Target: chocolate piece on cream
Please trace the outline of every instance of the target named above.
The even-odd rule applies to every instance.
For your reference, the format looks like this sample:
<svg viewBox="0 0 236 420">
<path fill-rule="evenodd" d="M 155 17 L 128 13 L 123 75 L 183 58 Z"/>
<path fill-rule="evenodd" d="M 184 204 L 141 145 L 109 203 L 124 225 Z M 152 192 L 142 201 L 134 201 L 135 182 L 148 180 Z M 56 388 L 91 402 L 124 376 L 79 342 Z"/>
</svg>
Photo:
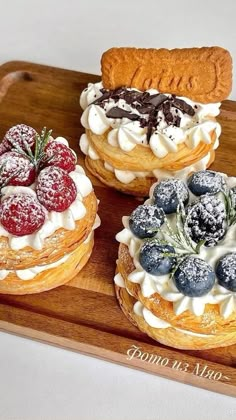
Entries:
<svg viewBox="0 0 236 420">
<path fill-rule="evenodd" d="M 118 107 L 113 107 L 115 108 L 111 108 L 106 114 L 107 117 L 110 118 L 127 118 L 133 121 L 137 120 L 140 118 L 139 115 L 135 114 L 132 113 L 123 109 Z"/>
</svg>

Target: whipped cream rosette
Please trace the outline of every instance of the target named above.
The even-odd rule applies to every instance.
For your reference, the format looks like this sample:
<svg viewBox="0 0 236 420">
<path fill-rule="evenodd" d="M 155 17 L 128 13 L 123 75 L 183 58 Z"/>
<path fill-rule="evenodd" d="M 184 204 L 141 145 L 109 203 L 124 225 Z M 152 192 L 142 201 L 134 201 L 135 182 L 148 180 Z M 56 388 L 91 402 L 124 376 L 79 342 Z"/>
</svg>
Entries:
<svg viewBox="0 0 236 420">
<path fill-rule="evenodd" d="M 131 321 L 151 337 L 164 344 L 183 349 L 205 349 L 236 344 L 236 178 L 212 171 L 203 170 L 193 173 L 184 181 L 178 178 L 167 178 L 154 184 L 150 191 L 150 197 L 145 203 L 138 206 L 129 217 L 123 216 L 124 229 L 115 238 L 120 242 L 115 285 L 118 299 L 123 310 Z"/>
<path fill-rule="evenodd" d="M 1 192 L 0 215 L 0 293 L 17 294 L 35 293 L 54 288 L 67 282 L 75 276 L 87 262 L 92 251 L 94 230 L 100 223 L 97 213 L 97 206 L 98 202 L 93 190 L 92 184 L 81 166 L 77 165 L 77 158 L 75 152 L 69 148 L 67 140 L 61 137 L 53 138 L 44 128 L 39 136 L 34 129 L 23 124 L 20 124 L 11 128 L 6 134 L 0 146 L 0 186 Z"/>
</svg>

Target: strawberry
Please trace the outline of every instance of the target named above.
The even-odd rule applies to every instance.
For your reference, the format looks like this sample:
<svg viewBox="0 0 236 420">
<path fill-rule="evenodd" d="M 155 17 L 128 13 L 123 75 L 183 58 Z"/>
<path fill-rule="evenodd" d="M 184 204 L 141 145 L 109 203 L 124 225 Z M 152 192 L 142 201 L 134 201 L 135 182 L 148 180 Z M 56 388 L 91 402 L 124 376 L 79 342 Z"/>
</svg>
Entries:
<svg viewBox="0 0 236 420">
<path fill-rule="evenodd" d="M 7 152 L 0 156 L 0 186 L 10 185 L 25 186 L 29 186 L 34 182 L 35 178 L 35 170 L 34 166 L 27 157 L 20 154 L 14 151 L 10 151 L 12 152 Z"/>
<path fill-rule="evenodd" d="M 0 206 L 0 221 L 2 225 L 9 233 L 13 235 L 18 236 L 28 235 L 33 233 L 39 229 L 43 224 L 45 220 L 45 210 L 38 201 L 36 197 L 31 194 L 21 193 L 15 194 L 10 195 L 3 199 Z"/>
<path fill-rule="evenodd" d="M 3 150 L 8 151 L 14 149 L 18 146 L 20 146 L 23 150 L 27 150 L 25 144 L 27 143 L 30 148 L 33 149 L 35 144 L 35 137 L 37 133 L 33 128 L 24 124 L 18 124 L 18 125 L 11 127 L 6 133 L 2 142 L 2 146 Z M 0 152 L 1 154 L 1 149 Z"/>
<path fill-rule="evenodd" d="M 75 166 L 77 160 L 75 155 L 70 148 L 66 146 L 66 145 L 56 141 L 50 141 L 47 145 L 45 149 L 45 158 L 47 162 L 45 166 L 55 166 L 59 167 L 63 169 L 68 173 L 74 170 L 75 170 Z"/>
<path fill-rule="evenodd" d="M 68 208 L 75 199 L 77 194 L 76 186 L 74 182 L 67 173 L 66 171 L 58 167 L 50 166 L 45 168 L 39 173 L 37 182 L 36 187 L 36 191 L 39 202 L 49 211 L 62 212 Z"/>
</svg>

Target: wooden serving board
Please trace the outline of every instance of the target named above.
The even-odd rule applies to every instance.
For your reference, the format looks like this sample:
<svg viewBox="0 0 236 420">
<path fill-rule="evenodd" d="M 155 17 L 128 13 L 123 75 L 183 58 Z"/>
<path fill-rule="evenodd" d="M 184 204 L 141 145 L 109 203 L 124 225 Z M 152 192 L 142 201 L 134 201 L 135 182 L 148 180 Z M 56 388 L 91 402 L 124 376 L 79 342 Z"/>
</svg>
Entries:
<svg viewBox="0 0 236 420">
<path fill-rule="evenodd" d="M 113 282 L 118 245 L 115 240 L 115 234 L 122 228 L 121 217 L 129 214 L 137 205 L 136 199 L 123 195 L 108 188 L 92 178 L 97 196 L 100 200 L 99 213 L 103 224 L 95 233 L 95 247 L 90 261 L 81 273 L 68 285 L 40 294 L 19 297 L 0 295 L 0 328 L 5 331 L 56 345 L 172 379 L 229 395 L 236 396 L 236 345 L 231 347 L 206 351 L 178 351 L 156 343 L 130 324 L 120 309 L 114 295 Z M 41 130 L 44 125 L 53 129 L 54 136 L 64 136 L 69 140 L 71 145 L 78 153 L 80 164 L 83 160 L 78 144 L 79 138 L 83 131 L 80 122 L 81 110 L 79 104 L 80 93 L 87 83 L 99 80 L 98 76 L 23 62 L 10 62 L 0 66 L 0 132 L 1 138 L 9 127 L 18 123 L 24 123 L 32 126 L 37 130 Z M 220 121 L 223 131 L 221 142 L 213 168 L 236 176 L 235 160 L 236 156 L 236 102 L 225 101 L 222 106 Z"/>
</svg>

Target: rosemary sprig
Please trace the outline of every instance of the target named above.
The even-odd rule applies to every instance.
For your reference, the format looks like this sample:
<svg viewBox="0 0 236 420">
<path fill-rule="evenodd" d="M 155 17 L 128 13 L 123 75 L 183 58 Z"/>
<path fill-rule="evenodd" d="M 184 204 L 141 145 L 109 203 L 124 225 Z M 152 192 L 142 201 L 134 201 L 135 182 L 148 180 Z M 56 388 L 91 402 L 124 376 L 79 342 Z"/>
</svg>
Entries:
<svg viewBox="0 0 236 420">
<path fill-rule="evenodd" d="M 222 191 L 222 192 L 224 196 L 226 213 L 226 217 L 228 226 L 230 226 L 236 223 L 236 210 L 234 206 L 233 199 L 233 193 L 229 190 L 228 192 Z"/>
<path fill-rule="evenodd" d="M 17 170 L 15 171 L 7 178 L 3 181 L 1 182 L 0 180 L 0 198 L 2 194 L 1 193 L 2 189 L 7 186 L 12 179 L 18 175 L 21 171 L 22 170 Z M 6 162 L 4 162 L 0 167 L 0 179 L 1 177 L 1 176 L 4 171 L 5 165 L 6 167 Z"/>
<path fill-rule="evenodd" d="M 23 148 L 13 139 L 9 139 L 14 149 L 20 154 L 28 158 L 32 163 L 35 167 L 36 171 L 38 171 L 41 164 L 43 160 L 47 162 L 53 158 L 53 156 L 49 157 L 51 158 L 46 158 L 45 152 L 45 148 L 47 144 L 52 133 L 52 130 L 47 131 L 46 127 L 45 126 L 42 130 L 41 134 L 36 134 L 35 139 L 35 149 L 34 154 L 32 151 L 28 143 L 27 143 L 23 137 L 21 137 L 22 142 L 24 146 L 24 148 Z"/>
<path fill-rule="evenodd" d="M 180 254 L 199 254 L 201 247 L 205 242 L 204 240 L 200 241 L 195 247 L 192 240 L 186 231 L 185 227 L 186 221 L 186 214 L 184 206 L 181 200 L 177 208 L 176 217 L 176 230 L 174 231 L 169 222 L 166 216 L 165 219 L 165 227 L 166 229 L 162 231 L 164 237 L 167 236 L 174 247 L 178 249 Z"/>
</svg>

